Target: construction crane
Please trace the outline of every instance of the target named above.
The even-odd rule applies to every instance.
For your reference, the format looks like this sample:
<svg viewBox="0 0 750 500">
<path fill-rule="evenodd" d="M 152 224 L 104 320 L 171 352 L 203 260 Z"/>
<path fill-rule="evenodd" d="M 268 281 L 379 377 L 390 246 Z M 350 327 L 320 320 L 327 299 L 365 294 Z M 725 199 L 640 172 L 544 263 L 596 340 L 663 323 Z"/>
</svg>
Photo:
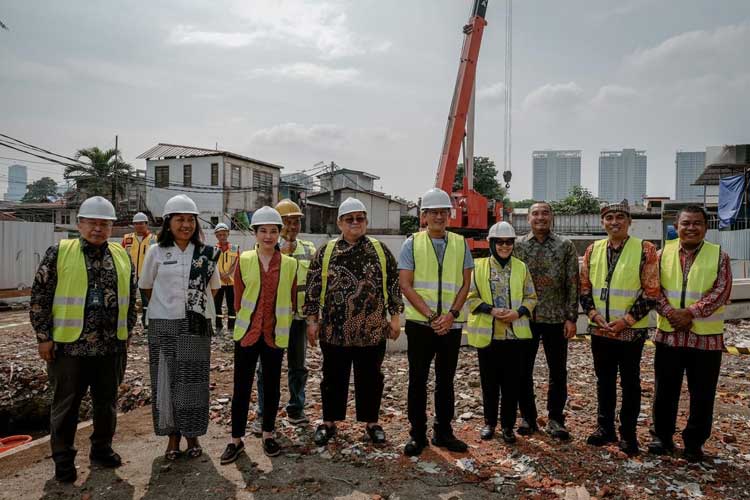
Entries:
<svg viewBox="0 0 750 500">
<path fill-rule="evenodd" d="M 489 247 L 484 237 L 490 225 L 503 219 L 503 200 L 489 200 L 473 188 L 473 155 L 476 73 L 483 32 L 487 22 L 485 18 L 489 0 L 474 0 L 469 22 L 463 28 L 464 40 L 456 82 L 446 129 L 445 138 L 436 177 L 435 186 L 451 194 L 454 206 L 449 223 L 449 228 L 466 236 L 471 250 L 481 252 Z M 510 187 L 511 174 L 510 161 L 511 126 L 512 50 L 512 0 L 507 0 L 506 21 L 505 88 L 505 100 L 504 179 L 506 188 Z M 461 189 L 453 191 L 460 152 L 463 151 L 464 176 Z"/>
</svg>

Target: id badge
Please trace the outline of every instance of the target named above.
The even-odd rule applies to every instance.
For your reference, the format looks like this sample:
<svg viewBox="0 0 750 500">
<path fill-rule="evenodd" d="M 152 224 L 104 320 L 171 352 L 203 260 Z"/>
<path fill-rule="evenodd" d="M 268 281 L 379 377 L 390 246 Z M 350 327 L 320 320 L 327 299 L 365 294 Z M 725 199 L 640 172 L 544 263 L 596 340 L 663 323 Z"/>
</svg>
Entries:
<svg viewBox="0 0 750 500">
<path fill-rule="evenodd" d="M 97 308 L 102 307 L 104 303 L 103 296 L 103 289 L 92 289 L 88 291 L 87 300 L 87 307 Z"/>
<path fill-rule="evenodd" d="M 609 288 L 602 288 L 600 294 L 600 300 L 602 301 L 606 301 L 608 297 Z"/>
</svg>

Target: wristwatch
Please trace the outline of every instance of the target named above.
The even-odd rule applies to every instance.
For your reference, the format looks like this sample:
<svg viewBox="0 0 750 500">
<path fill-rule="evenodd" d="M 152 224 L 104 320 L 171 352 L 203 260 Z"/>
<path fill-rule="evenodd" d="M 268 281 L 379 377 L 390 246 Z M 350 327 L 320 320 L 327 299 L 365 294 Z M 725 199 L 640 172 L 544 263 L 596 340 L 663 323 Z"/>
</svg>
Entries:
<svg viewBox="0 0 750 500">
<path fill-rule="evenodd" d="M 453 309 L 452 308 L 449 312 L 453 315 L 454 319 L 456 319 L 459 317 L 460 313 L 460 311 Z"/>
</svg>

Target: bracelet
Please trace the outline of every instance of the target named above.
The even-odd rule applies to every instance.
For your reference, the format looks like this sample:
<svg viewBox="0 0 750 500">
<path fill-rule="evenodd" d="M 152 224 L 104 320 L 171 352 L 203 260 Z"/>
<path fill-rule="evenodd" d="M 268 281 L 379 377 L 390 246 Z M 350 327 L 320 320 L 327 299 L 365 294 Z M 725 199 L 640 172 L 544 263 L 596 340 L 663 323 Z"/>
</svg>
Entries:
<svg viewBox="0 0 750 500">
<path fill-rule="evenodd" d="M 440 314 L 436 312 L 432 313 L 428 318 L 428 322 L 431 323 L 436 319 L 440 317 Z"/>
</svg>

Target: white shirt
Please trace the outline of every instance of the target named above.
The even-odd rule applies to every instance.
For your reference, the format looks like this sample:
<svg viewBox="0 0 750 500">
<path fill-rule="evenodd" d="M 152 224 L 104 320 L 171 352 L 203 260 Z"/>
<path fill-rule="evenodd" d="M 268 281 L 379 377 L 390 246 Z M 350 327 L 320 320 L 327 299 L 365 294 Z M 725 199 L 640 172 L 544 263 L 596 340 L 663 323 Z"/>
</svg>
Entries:
<svg viewBox="0 0 750 500">
<path fill-rule="evenodd" d="M 139 280 L 139 289 L 153 289 L 148 306 L 148 319 L 184 319 L 190 272 L 194 250 L 194 245 L 190 242 L 183 252 L 178 246 L 162 247 L 157 244 L 152 245 L 146 255 Z M 210 279 L 209 285 L 212 290 L 221 288 L 221 282 L 217 267 Z M 215 315 L 212 296 L 207 294 L 207 306 L 206 317 L 213 319 Z"/>
</svg>

